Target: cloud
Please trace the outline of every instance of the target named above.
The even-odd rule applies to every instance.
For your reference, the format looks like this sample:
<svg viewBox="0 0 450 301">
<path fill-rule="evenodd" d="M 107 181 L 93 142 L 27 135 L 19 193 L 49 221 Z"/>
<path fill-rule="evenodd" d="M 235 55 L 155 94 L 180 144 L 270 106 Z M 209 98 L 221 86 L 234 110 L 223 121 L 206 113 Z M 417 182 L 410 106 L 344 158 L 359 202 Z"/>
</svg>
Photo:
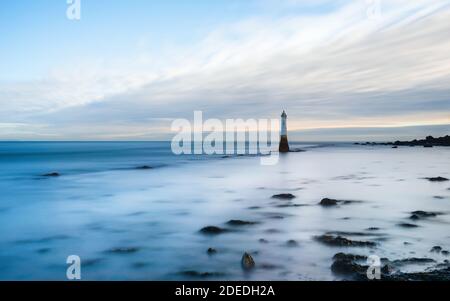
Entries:
<svg viewBox="0 0 450 301">
<path fill-rule="evenodd" d="M 450 124 L 449 82 L 450 78 L 450 42 L 447 37 L 450 30 L 450 1 L 381 1 L 380 17 L 368 18 L 366 1 L 341 1 L 338 8 L 318 13 L 277 16 L 256 16 L 212 30 L 201 42 L 182 49 L 174 49 L 155 66 L 157 59 L 144 54 L 138 58 L 125 59 L 120 62 L 88 62 L 75 70 L 57 70 L 44 80 L 24 83 L 0 83 L 0 116 L 5 123 L 49 124 L 46 129 L 38 128 L 34 129 L 44 134 L 57 134 L 63 137 L 97 137 L 120 138 L 151 137 L 153 133 L 168 132 L 171 118 L 191 118 L 194 110 L 204 110 L 206 118 L 276 118 L 282 108 L 288 109 L 292 129 L 355 126 L 380 126 Z M 313 6 L 312 1 L 289 1 L 289 5 Z M 321 1 L 320 6 L 329 5 L 330 1 Z"/>
</svg>

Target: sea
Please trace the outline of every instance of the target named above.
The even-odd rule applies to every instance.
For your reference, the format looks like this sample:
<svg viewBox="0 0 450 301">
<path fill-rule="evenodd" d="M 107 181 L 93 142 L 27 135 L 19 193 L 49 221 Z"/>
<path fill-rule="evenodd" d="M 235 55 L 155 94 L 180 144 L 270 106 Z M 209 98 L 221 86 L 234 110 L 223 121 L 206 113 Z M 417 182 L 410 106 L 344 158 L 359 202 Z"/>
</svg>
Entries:
<svg viewBox="0 0 450 301">
<path fill-rule="evenodd" d="M 407 258 L 431 258 L 433 263 L 406 264 L 400 268 L 403 272 L 424 271 L 437 264 L 448 262 L 446 252 L 429 252 L 435 245 L 450 251 L 450 182 L 431 182 L 428 177 L 450 177 L 450 149 L 442 147 L 429 148 L 358 145 L 351 143 L 290 143 L 292 147 L 303 151 L 280 154 L 278 164 L 262 165 L 259 156 L 173 155 L 169 142 L 0 142 L 0 280 L 67 280 L 68 256 L 75 255 L 81 259 L 81 280 L 344 280 L 344 276 L 334 274 L 331 268 L 334 255 L 340 252 L 400 260 Z M 332 246 L 324 244 L 316 238 L 329 233 L 354 240 L 375 242 L 376 247 Z M 242 269 L 241 260 L 245 252 L 254 258 L 255 266 L 252 270 Z M 329 208 L 318 204 L 325 198 L 350 201 Z M 430 217 L 411 221 L 412 212 L 420 210 L 437 214 Z M 219 234 L 202 233 L 201 228 L 213 226 L 226 230 Z M 272 198 L 278 194 L 292 194 L 292 200 Z M 229 224 L 230 219 L 246 222 L 237 225 Z M 56 172 L 60 176 L 44 176 Z M 404 227 L 405 222 L 416 227 Z"/>
</svg>

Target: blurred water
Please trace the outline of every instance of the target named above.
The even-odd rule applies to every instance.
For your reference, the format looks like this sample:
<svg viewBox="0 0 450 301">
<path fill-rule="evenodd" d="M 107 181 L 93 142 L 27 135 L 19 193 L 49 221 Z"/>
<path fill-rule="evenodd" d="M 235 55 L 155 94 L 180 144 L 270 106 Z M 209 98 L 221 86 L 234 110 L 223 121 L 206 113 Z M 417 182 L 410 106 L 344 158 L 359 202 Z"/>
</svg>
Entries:
<svg viewBox="0 0 450 301">
<path fill-rule="evenodd" d="M 450 149 L 400 148 L 355 146 L 348 144 L 309 145 L 306 152 L 284 154 L 276 166 L 261 166 L 258 157 L 173 156 L 170 151 L 170 144 L 165 142 L 43 143 L 0 143 L 0 280 L 65 280 L 68 255 L 79 255 L 82 260 L 82 278 L 89 280 L 198 280 L 190 271 L 217 273 L 205 279 L 248 280 L 334 280 L 340 278 L 329 271 L 333 255 L 341 251 L 399 259 L 407 257 L 429 257 L 441 262 L 446 258 L 428 251 L 436 244 L 450 250 L 450 182 L 432 183 L 422 178 L 440 176 L 449 178 Z M 332 248 L 318 243 L 312 237 L 330 231 L 364 232 L 368 235 L 348 238 L 377 241 L 377 248 Z M 412 229 L 398 227 L 397 223 L 410 222 L 408 213 L 415 210 L 438 211 L 446 214 L 417 222 L 420 227 Z M 363 201 L 335 208 L 324 208 L 316 204 L 325 197 Z M 240 260 L 244 251 L 252 253 L 258 267 L 248 274 L 241 269 Z M 216 236 L 206 236 L 199 233 L 199 229 L 209 225 L 231 228 L 236 231 Z M 291 193 L 297 196 L 289 207 L 284 206 L 288 202 L 270 198 L 279 193 Z M 224 224 L 231 219 L 253 221 L 259 224 L 235 228 Z M 51 172 L 60 172 L 61 177 L 47 178 L 39 176 Z M 375 236 L 364 230 L 370 227 L 380 228 Z M 285 243 L 293 238 L 299 245 L 291 248 Z M 219 252 L 211 257 L 206 252 L 210 246 Z M 145 164 L 156 168 L 146 170 L 135 169 Z M 410 270 L 427 268 L 423 266 L 407 266 Z M 263 237 L 268 243 L 259 242 Z"/>
</svg>

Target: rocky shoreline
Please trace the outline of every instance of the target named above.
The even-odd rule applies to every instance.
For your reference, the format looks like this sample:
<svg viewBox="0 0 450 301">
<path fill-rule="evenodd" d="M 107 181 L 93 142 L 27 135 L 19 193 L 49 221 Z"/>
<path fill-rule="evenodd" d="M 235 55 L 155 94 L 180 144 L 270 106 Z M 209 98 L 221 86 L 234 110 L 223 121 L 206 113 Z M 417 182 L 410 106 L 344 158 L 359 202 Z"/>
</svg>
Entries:
<svg viewBox="0 0 450 301">
<path fill-rule="evenodd" d="M 404 141 L 386 142 L 382 143 L 372 142 L 359 143 L 355 143 L 355 145 L 371 145 L 375 146 L 376 145 L 393 146 L 393 148 L 395 148 L 399 146 L 407 146 L 412 147 L 419 146 L 428 147 L 441 146 L 446 147 L 450 146 L 450 136 L 448 135 L 444 137 L 434 138 L 433 136 L 429 136 L 424 139 L 418 140 L 417 139 L 410 141 Z"/>
</svg>

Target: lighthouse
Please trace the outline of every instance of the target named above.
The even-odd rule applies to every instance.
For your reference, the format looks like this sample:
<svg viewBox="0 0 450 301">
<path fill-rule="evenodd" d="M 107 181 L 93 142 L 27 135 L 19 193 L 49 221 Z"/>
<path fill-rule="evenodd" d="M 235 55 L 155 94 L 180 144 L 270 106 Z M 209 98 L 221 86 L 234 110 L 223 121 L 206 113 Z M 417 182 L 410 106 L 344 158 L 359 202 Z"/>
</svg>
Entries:
<svg viewBox="0 0 450 301">
<path fill-rule="evenodd" d="M 285 111 L 284 110 L 281 116 L 281 124 L 280 139 L 279 152 L 281 153 L 285 153 L 289 152 L 289 147 L 287 133 L 287 115 Z"/>
</svg>

